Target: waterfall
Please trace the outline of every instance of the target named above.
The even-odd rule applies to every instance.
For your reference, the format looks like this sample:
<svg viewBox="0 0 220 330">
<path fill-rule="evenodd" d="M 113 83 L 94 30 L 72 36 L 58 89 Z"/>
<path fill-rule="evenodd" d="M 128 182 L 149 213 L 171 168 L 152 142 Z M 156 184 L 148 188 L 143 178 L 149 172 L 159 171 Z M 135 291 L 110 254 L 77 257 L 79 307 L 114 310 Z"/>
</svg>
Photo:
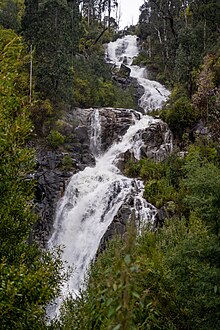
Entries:
<svg viewBox="0 0 220 330">
<path fill-rule="evenodd" d="M 140 180 L 125 177 L 116 166 L 121 154 L 131 150 L 137 159 L 140 157 L 140 149 L 143 143 L 140 137 L 140 132 L 153 123 L 159 121 L 147 115 L 140 115 L 140 120 L 135 119 L 135 124 L 130 127 L 118 143 L 113 144 L 105 153 L 101 155 L 101 128 L 98 108 L 92 113 L 91 122 L 90 147 L 96 158 L 96 165 L 93 167 L 87 167 L 82 171 L 72 176 L 64 195 L 58 204 L 56 217 L 54 225 L 54 231 L 48 244 L 50 249 L 60 245 L 63 246 L 63 251 L 62 258 L 69 266 L 73 266 L 74 270 L 72 275 L 62 289 L 61 297 L 55 302 L 55 306 L 48 312 L 52 318 L 59 314 L 59 308 L 62 301 L 69 293 L 76 295 L 82 287 L 84 277 L 90 263 L 94 258 L 97 252 L 101 239 L 122 205 L 131 194 L 134 199 L 134 203 L 133 210 L 136 217 L 143 226 L 144 221 L 153 223 L 157 212 L 156 208 L 149 204 L 143 197 L 144 186 Z M 128 36 L 118 40 L 114 43 L 110 43 L 107 50 L 109 61 L 114 61 L 118 65 L 124 61 L 126 57 L 130 67 L 132 67 L 132 58 L 138 54 L 135 36 Z M 146 93 L 151 93 L 149 97 L 151 103 L 145 109 L 161 106 L 169 93 L 160 84 L 153 82 L 149 82 L 150 87 Z M 138 70 L 136 67 L 132 71 L 136 76 Z M 157 89 L 161 92 L 160 98 Z M 148 85 L 146 81 L 142 85 Z"/>
<path fill-rule="evenodd" d="M 170 93 L 165 87 L 158 82 L 147 79 L 147 72 L 145 68 L 142 68 L 136 65 L 132 65 L 133 59 L 138 55 L 139 51 L 137 43 L 137 36 L 132 35 L 128 35 L 123 38 L 119 39 L 114 42 L 110 42 L 107 47 L 106 58 L 112 64 L 119 68 L 123 62 L 131 71 L 130 76 L 137 79 L 138 83 L 144 88 L 144 93 L 139 102 L 140 107 L 142 107 L 146 113 L 153 110 L 161 108 L 163 104 L 167 99 Z"/>
<path fill-rule="evenodd" d="M 99 118 L 99 110 L 97 109 L 95 109 L 92 114 L 91 117 L 91 125 L 90 144 L 90 149 L 94 156 L 99 156 L 101 152 L 101 126 Z"/>
</svg>

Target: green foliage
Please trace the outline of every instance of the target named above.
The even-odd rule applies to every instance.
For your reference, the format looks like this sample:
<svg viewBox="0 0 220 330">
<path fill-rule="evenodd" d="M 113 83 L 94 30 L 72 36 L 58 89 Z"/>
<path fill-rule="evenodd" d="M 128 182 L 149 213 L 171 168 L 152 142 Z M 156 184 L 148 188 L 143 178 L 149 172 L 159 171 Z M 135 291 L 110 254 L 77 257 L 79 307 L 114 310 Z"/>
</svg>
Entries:
<svg viewBox="0 0 220 330">
<path fill-rule="evenodd" d="M 193 88 L 192 71 L 199 66 L 202 61 L 203 56 L 209 52 L 210 48 L 213 48 L 219 40 L 218 26 L 219 18 L 219 5 L 218 1 L 209 0 L 201 3 L 201 1 L 174 1 L 170 2 L 158 0 L 149 0 L 142 5 L 141 12 L 139 20 L 138 33 L 143 42 L 143 48 L 148 59 L 155 63 L 156 67 L 160 70 L 160 75 L 166 74 L 168 79 L 175 82 L 180 82 L 185 85 L 190 95 L 192 95 Z"/>
<path fill-rule="evenodd" d="M 187 174 L 184 183 L 187 189 L 187 194 L 185 198 L 186 203 L 194 210 L 198 213 L 201 218 L 205 221 L 207 225 L 217 236 L 219 235 L 220 221 L 220 212 L 219 214 L 220 207 L 219 203 L 220 199 L 220 170 L 215 164 L 208 162 L 206 158 L 202 163 L 198 161 L 199 153 L 195 151 L 191 156 L 187 160 L 185 166 Z"/>
<path fill-rule="evenodd" d="M 169 124 L 175 136 L 179 141 L 183 140 L 183 134 L 191 129 L 194 122 L 200 120 L 207 125 L 216 141 L 219 139 L 220 116 L 219 99 L 219 47 L 220 43 L 219 34 L 219 1 L 212 0 L 204 1 L 171 1 L 149 0 L 142 5 L 139 19 L 138 34 L 142 42 L 142 50 L 136 61 L 148 67 L 157 77 L 153 79 L 160 80 L 175 89 L 178 85 L 178 93 L 173 100 L 172 94 L 170 103 L 165 110 L 161 112 L 161 118 Z"/>
<path fill-rule="evenodd" d="M 36 246 L 28 246 L 24 243 L 22 255 L 17 247 L 11 247 L 19 260 L 16 262 L 10 263 L 7 257 L 2 258 L 0 265 L 0 278 L 1 282 L 0 299 L 0 321 L 1 329 L 7 330 L 14 329 L 45 329 L 45 312 L 46 306 L 58 293 L 57 284 L 60 279 L 58 272 L 60 265 L 56 255 L 54 260 L 51 255 L 45 253 L 41 255 Z"/>
<path fill-rule="evenodd" d="M 31 120 L 34 125 L 35 131 L 36 132 L 38 137 L 44 135 L 47 125 L 50 120 L 50 119 L 55 117 L 54 110 L 54 109 L 51 103 L 48 99 L 44 100 L 37 99 L 33 100 L 31 105 L 30 108 L 30 116 Z"/>
<path fill-rule="evenodd" d="M 174 135 L 180 139 L 181 139 L 183 134 L 187 129 L 189 130 L 196 121 L 197 117 L 198 118 L 196 113 L 192 106 L 190 100 L 185 97 L 181 97 L 175 102 L 169 106 L 168 104 L 168 109 L 161 113 L 161 117 L 167 122 Z"/>
<path fill-rule="evenodd" d="M 175 200 L 176 196 L 175 189 L 172 185 L 169 184 L 169 182 L 166 177 L 158 180 L 151 180 L 146 183 L 144 192 L 144 196 L 147 200 L 158 208 L 162 207 L 166 202 L 173 200 Z"/>
<path fill-rule="evenodd" d="M 72 1 L 67 2 L 65 1 L 39 1 L 27 0 L 22 25 L 25 38 L 28 43 L 33 45 L 35 49 L 34 58 L 34 70 L 36 90 L 40 92 L 43 99 L 49 99 L 54 102 L 66 102 L 71 100 L 71 89 L 73 78 L 72 67 L 72 59 L 76 52 L 78 44 L 78 24 L 79 20 L 77 4 Z"/>
<path fill-rule="evenodd" d="M 72 158 L 68 155 L 65 155 L 62 160 L 62 168 L 65 170 L 71 170 L 73 167 L 73 162 Z"/>
<path fill-rule="evenodd" d="M 170 277 L 175 288 L 176 294 L 176 303 L 179 310 L 183 315 L 182 321 L 184 326 L 195 329 L 218 329 L 219 325 L 217 320 L 219 319 L 218 312 L 220 297 L 217 287 L 219 282 L 219 263 L 218 259 L 219 251 L 219 240 L 212 236 L 202 222 L 194 215 L 192 215 L 188 224 L 176 222 L 163 230 L 162 237 L 161 247 L 165 253 L 166 262 L 171 270 Z"/>
<path fill-rule="evenodd" d="M 17 32 L 20 30 L 21 24 L 21 17 L 23 13 L 24 7 L 24 0 L 2 0 L 0 6 L 0 26 L 1 26 L 6 29 L 12 29 Z"/>
<path fill-rule="evenodd" d="M 201 140 L 197 145 L 189 147 L 186 158 L 181 159 L 178 155 L 172 155 L 163 162 L 158 163 L 150 159 L 143 159 L 136 163 L 127 162 L 125 173 L 134 177 L 141 177 L 145 183 L 144 195 L 147 200 L 158 208 L 165 207 L 169 215 L 169 204 L 173 205 L 171 214 L 175 213 L 175 215 L 189 217 L 190 212 L 196 212 L 209 228 L 213 232 L 218 236 L 219 234 L 219 198 L 219 179 L 220 175 L 219 170 L 219 158 L 218 151 L 213 143 L 204 140 L 202 144 Z"/>
<path fill-rule="evenodd" d="M 99 53 L 88 56 L 85 60 L 85 56 L 83 56 L 74 59 L 74 71 L 73 94 L 73 105 L 81 107 L 106 106 L 117 107 L 131 108 L 135 108 L 135 103 L 133 90 L 129 89 L 128 90 L 124 90 L 118 86 L 112 81 L 108 65 L 104 62 L 103 53 Z"/>
<path fill-rule="evenodd" d="M 179 45 L 176 53 L 175 66 L 175 76 L 176 74 L 175 80 L 185 85 L 188 91 L 189 95 L 191 95 L 193 87 L 192 76 L 193 69 L 198 67 L 202 60 L 201 55 L 203 51 L 203 46 L 201 40 L 203 37 L 203 27 L 194 29 L 187 27 L 181 29 L 179 35 Z"/>
<path fill-rule="evenodd" d="M 183 166 L 184 161 L 176 155 L 172 155 L 163 162 L 155 162 L 154 160 L 146 158 L 147 159 L 141 159 L 138 163 L 128 162 L 126 166 L 125 173 L 133 177 L 140 177 L 144 180 L 145 184 L 144 196 L 147 200 L 158 208 L 160 208 L 166 204 L 166 203 L 171 201 L 175 203 L 177 209 L 180 207 L 179 202 L 182 197 L 180 189 L 180 182 L 184 175 Z"/>
<path fill-rule="evenodd" d="M 0 29 L 0 157 L 0 243 L 1 247 L 0 252 L 0 328 L 5 330 L 14 329 L 42 329 L 46 326 L 44 318 L 46 305 L 58 292 L 58 284 L 60 277 L 58 270 L 60 266 L 58 259 L 53 259 L 51 255 L 41 251 L 32 241 L 31 233 L 33 225 L 36 221 L 36 217 L 33 212 L 34 183 L 31 177 L 34 164 L 34 151 L 26 147 L 26 143 L 32 131 L 32 125 L 29 119 L 27 97 L 29 88 L 25 66 L 27 57 L 22 38 L 18 36 L 11 30 Z"/>
<path fill-rule="evenodd" d="M 55 149 L 58 148 L 58 147 L 63 145 L 65 141 L 65 137 L 60 133 L 56 130 L 51 130 L 47 138 L 48 143 L 51 147 Z"/>
<path fill-rule="evenodd" d="M 196 77 L 197 90 L 192 97 L 193 104 L 202 119 L 210 128 L 216 139 L 218 139 L 219 135 L 220 119 L 220 95 L 218 85 L 219 87 L 219 79 L 220 65 L 219 67 L 220 58 L 219 54 L 214 55 L 209 53 L 204 59 L 203 65 L 201 67 Z"/>
<path fill-rule="evenodd" d="M 82 292 L 76 299 L 69 299 L 65 304 L 61 317 L 61 322 L 58 328 L 65 329 L 116 329 L 208 329 L 219 329 L 219 318 L 220 296 L 218 286 L 220 273 L 219 268 L 219 241 L 209 233 L 200 220 L 193 215 L 187 225 L 184 221 L 172 221 L 155 233 L 146 230 L 141 237 L 135 238 L 135 230 L 131 226 L 125 241 L 116 240 L 112 242 L 106 251 L 100 255 L 91 269 L 86 291 Z"/>
</svg>

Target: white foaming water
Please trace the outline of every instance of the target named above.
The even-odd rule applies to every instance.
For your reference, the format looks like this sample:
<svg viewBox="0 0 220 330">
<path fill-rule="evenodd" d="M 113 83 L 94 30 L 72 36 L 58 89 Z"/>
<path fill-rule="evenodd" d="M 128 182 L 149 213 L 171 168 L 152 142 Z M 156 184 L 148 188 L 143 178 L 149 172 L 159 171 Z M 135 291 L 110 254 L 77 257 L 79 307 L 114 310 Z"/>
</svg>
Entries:
<svg viewBox="0 0 220 330">
<path fill-rule="evenodd" d="M 99 110 L 97 109 L 95 109 L 91 116 L 91 125 L 90 144 L 90 149 L 94 156 L 95 154 L 96 158 L 98 156 L 101 154 L 101 125 L 99 119 Z"/>
<path fill-rule="evenodd" d="M 137 36 L 129 35 L 121 39 L 119 39 L 114 42 L 110 42 L 107 47 L 107 52 L 106 56 L 108 61 L 118 67 L 123 63 L 131 69 L 130 76 L 137 79 L 139 84 L 144 87 L 144 93 L 139 102 L 140 107 L 142 107 L 146 113 L 153 110 L 161 108 L 164 103 L 169 97 L 170 93 L 164 86 L 157 82 L 147 79 L 147 73 L 146 69 L 132 64 L 133 58 L 137 56 L 139 52 L 137 44 Z"/>
<path fill-rule="evenodd" d="M 121 174 L 117 166 L 117 161 L 121 154 L 129 150 L 133 151 L 134 156 L 138 159 L 140 156 L 140 149 L 143 143 L 140 138 L 140 131 L 146 129 L 150 124 L 158 121 L 149 116 L 145 115 L 127 130 L 126 134 L 122 137 L 120 142 L 116 143 L 106 152 L 100 156 L 100 146 L 101 126 L 99 120 L 99 110 L 95 109 L 91 119 L 91 140 L 90 147 L 96 157 L 96 166 L 86 168 L 82 171 L 74 175 L 69 183 L 64 196 L 58 203 L 56 218 L 54 226 L 54 232 L 48 244 L 50 249 L 60 245 L 64 247 L 62 257 L 68 266 L 74 267 L 73 275 L 69 278 L 68 282 L 64 284 L 60 298 L 55 301 L 54 305 L 48 308 L 48 314 L 51 319 L 59 315 L 59 309 L 62 302 L 69 293 L 76 295 L 82 287 L 84 277 L 90 263 L 96 255 L 101 240 L 108 227 L 113 220 L 119 209 L 131 194 L 134 199 L 134 205 L 133 210 L 137 220 L 142 223 L 151 221 L 153 223 L 157 210 L 143 199 L 143 195 L 144 187 L 142 181 L 128 178 Z M 132 36 L 128 36 L 109 45 L 108 49 L 108 53 L 111 58 L 117 53 L 117 66 L 126 56 L 130 63 L 134 57 L 139 53 L 135 42 L 136 37 Z M 155 98 L 150 107 L 162 105 L 162 101 L 156 101 L 157 90 L 152 93 Z M 153 87 L 156 82 L 150 82 L 151 90 L 158 87 Z M 160 89 L 164 88 L 160 85 Z"/>
<path fill-rule="evenodd" d="M 60 201 L 57 210 L 57 214 L 54 226 L 54 232 L 48 244 L 50 249 L 58 245 L 64 246 L 62 258 L 69 265 L 74 267 L 73 275 L 64 286 L 62 292 L 62 298 L 59 298 L 49 312 L 52 318 L 58 316 L 61 302 L 70 292 L 74 295 L 78 293 L 84 278 L 85 273 L 91 261 L 95 256 L 99 246 L 100 241 L 114 217 L 123 203 L 130 194 L 134 195 L 134 209 L 136 218 L 147 221 L 153 221 L 157 210 L 143 199 L 143 185 L 141 181 L 128 178 L 122 175 L 116 165 L 118 156 L 122 153 L 128 150 L 136 150 L 136 154 L 139 154 L 134 136 L 138 131 L 147 127 L 154 119 L 148 116 L 144 116 L 141 120 L 137 121 L 135 125 L 131 126 L 120 142 L 115 144 L 102 156 L 96 159 L 97 162 L 95 167 L 88 167 L 83 171 L 73 175 L 64 196 Z"/>
</svg>

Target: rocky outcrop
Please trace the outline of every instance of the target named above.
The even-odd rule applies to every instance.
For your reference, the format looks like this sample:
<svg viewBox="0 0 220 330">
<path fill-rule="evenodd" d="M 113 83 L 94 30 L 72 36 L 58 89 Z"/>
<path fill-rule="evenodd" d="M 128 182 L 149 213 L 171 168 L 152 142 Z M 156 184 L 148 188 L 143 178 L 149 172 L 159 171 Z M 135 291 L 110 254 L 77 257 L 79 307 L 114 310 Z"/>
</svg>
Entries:
<svg viewBox="0 0 220 330">
<path fill-rule="evenodd" d="M 136 161 L 138 156 L 139 159 L 146 157 L 151 158 L 157 161 L 162 161 L 169 155 L 172 150 L 173 145 L 172 142 L 173 139 L 172 134 L 168 127 L 166 123 L 162 122 L 161 119 L 153 122 L 145 129 L 137 132 L 136 137 L 140 146 L 139 155 L 135 155 L 133 150 L 129 150 L 121 155 L 118 159 L 118 165 L 119 169 L 123 172 L 125 167 L 125 163 L 130 160 Z"/>
<path fill-rule="evenodd" d="M 93 166 L 95 163 L 95 159 L 90 149 L 91 135 L 95 129 L 91 127 L 92 117 L 97 109 L 90 108 L 86 109 L 73 108 L 68 111 L 59 123 L 61 133 L 65 136 L 66 143 L 56 150 L 51 149 L 43 143 L 38 142 L 35 146 L 37 153 L 37 166 L 35 176 L 37 180 L 36 199 L 36 211 L 39 215 L 40 219 L 34 231 L 35 238 L 44 246 L 50 236 L 55 215 L 57 202 L 62 196 L 70 178 L 73 174 L 83 169 L 87 166 Z M 98 112 L 100 127 L 100 137 L 99 141 L 100 145 L 100 151 L 105 152 L 114 142 L 118 142 L 128 129 L 134 123 L 136 119 L 140 119 L 141 114 L 133 110 L 114 108 L 100 108 Z M 172 136 L 166 124 L 159 120 L 153 122 L 145 129 L 137 133 L 138 137 L 141 141 L 140 152 L 140 157 L 150 157 L 159 160 L 164 159 L 171 150 L 172 146 Z M 124 232 L 125 218 L 128 218 L 132 203 L 132 197 L 131 195 L 114 220 L 112 226 L 107 233 L 107 236 L 111 236 L 113 232 Z M 136 156 L 133 151 L 128 151 L 118 157 L 118 166 L 123 172 L 125 161 Z M 66 160 L 68 160 L 68 166 L 66 166 Z"/>
<path fill-rule="evenodd" d="M 67 183 L 69 178 L 73 173 L 73 171 L 67 171 L 63 170 L 61 166 L 62 162 L 63 156 L 62 152 L 49 150 L 43 150 L 38 145 L 37 150 L 37 166 L 35 174 L 35 179 L 37 180 L 37 184 L 35 194 L 35 211 L 39 217 L 39 220 L 34 229 L 34 238 L 43 246 L 45 246 L 52 229 L 53 221 L 55 214 L 56 206 L 58 201 L 63 195 Z"/>
<path fill-rule="evenodd" d="M 118 75 L 124 77 L 129 77 L 131 72 L 131 69 L 124 64 L 122 63 L 120 67 Z"/>
<path fill-rule="evenodd" d="M 128 128 L 134 123 L 135 119 L 140 119 L 140 114 L 136 111 L 131 109 L 115 108 L 105 107 L 107 108 L 99 108 L 99 119 L 101 127 L 101 148 L 102 152 L 106 151 L 113 143 L 118 141 L 122 135 L 124 135 Z M 79 123 L 75 130 L 75 137 L 77 141 L 85 146 L 90 146 L 91 126 L 91 119 L 93 114 L 96 109 L 92 108 L 86 109 L 82 109 L 76 108 L 67 116 L 66 120 L 69 120 L 70 117 L 75 117 Z"/>
<path fill-rule="evenodd" d="M 159 161 L 163 161 L 172 150 L 172 135 L 170 130 L 169 129 L 167 124 L 159 120 L 155 122 L 154 122 L 147 128 L 143 131 L 139 133 L 143 142 L 143 145 L 140 150 L 141 151 L 140 156 L 141 158 L 146 157 L 152 158 Z"/>
</svg>

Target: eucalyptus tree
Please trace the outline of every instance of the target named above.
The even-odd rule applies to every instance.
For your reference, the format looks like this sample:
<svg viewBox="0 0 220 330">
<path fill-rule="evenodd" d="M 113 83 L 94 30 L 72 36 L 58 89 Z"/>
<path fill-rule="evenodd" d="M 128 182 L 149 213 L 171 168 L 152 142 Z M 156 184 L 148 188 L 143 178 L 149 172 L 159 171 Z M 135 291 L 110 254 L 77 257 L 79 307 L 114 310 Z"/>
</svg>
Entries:
<svg viewBox="0 0 220 330">
<path fill-rule="evenodd" d="M 173 61 L 175 57 L 175 52 L 177 48 L 178 40 L 179 28 L 181 24 L 181 17 L 183 9 L 183 1 L 175 0 L 166 1 L 164 0 L 150 0 L 145 2 L 141 8 L 140 23 L 141 34 L 145 29 L 148 36 L 148 41 L 151 47 L 151 53 L 155 53 L 159 52 L 162 56 L 163 60 L 163 65 L 166 67 L 170 65 Z"/>
<path fill-rule="evenodd" d="M 146 0 L 141 8 L 141 13 L 139 21 L 139 34 L 145 42 L 147 53 L 149 57 L 154 57 L 155 62 L 159 64 L 160 70 L 167 73 L 171 73 L 171 77 L 175 71 L 174 81 L 182 83 L 186 86 L 190 95 L 192 94 L 193 82 L 192 71 L 197 68 L 201 62 L 203 57 L 210 48 L 214 50 L 218 47 L 219 34 L 220 28 L 220 3 L 216 0 L 171 0 L 167 1 L 163 0 Z"/>
<path fill-rule="evenodd" d="M 25 0 L 25 14 L 23 18 L 23 31 L 25 38 L 29 44 L 34 46 L 35 52 L 34 71 L 36 86 L 36 90 L 41 92 L 42 98 L 49 98 L 53 101 L 68 101 L 71 97 L 72 81 L 71 64 L 78 47 L 79 31 L 79 0 L 49 0 L 45 1 Z"/>
<path fill-rule="evenodd" d="M 112 19 L 111 14 L 112 16 L 112 10 L 118 8 L 118 4 L 117 0 L 81 0 L 81 5 L 83 16 L 87 18 L 87 22 L 90 26 L 94 21 L 98 21 L 100 24 L 103 20 L 103 17 L 107 17 L 107 21 L 108 27 L 110 27 Z M 107 15 L 104 14 L 107 12 Z M 105 18 L 104 23 L 106 20 Z"/>
</svg>

